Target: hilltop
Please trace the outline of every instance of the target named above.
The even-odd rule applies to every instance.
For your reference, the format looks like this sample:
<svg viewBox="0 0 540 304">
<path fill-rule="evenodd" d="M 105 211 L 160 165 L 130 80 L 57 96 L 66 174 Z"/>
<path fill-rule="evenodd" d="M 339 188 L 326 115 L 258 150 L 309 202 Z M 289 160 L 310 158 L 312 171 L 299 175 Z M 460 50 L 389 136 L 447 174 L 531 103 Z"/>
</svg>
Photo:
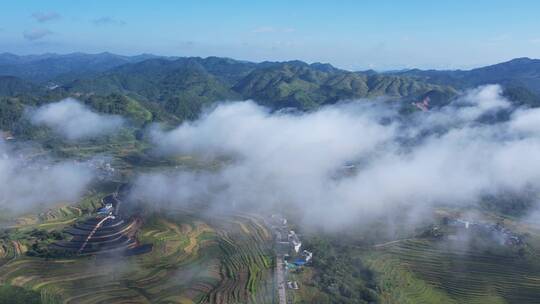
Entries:
<svg viewBox="0 0 540 304">
<path fill-rule="evenodd" d="M 177 123 L 186 120 L 196 119 L 203 109 L 210 107 L 217 102 L 251 99 L 274 110 L 293 108 L 303 111 L 309 111 L 345 100 L 382 97 L 386 100 L 402 102 L 404 107 L 415 101 L 430 97 L 432 104 L 445 105 L 461 91 L 484 84 L 499 83 L 504 87 L 506 97 L 514 101 L 534 107 L 540 105 L 540 60 L 521 58 L 494 65 L 467 71 L 412 70 L 383 73 L 372 71 L 356 72 L 340 69 L 326 63 L 307 63 L 300 61 L 273 62 L 267 61 L 258 63 L 217 57 L 166 57 L 147 54 L 135 56 L 125 56 L 108 53 L 93 54 L 75 53 L 65 55 L 51 54 L 19 56 L 6 53 L 0 55 L 0 98 L 4 98 L 0 105 L 0 129 L 14 129 L 13 121 L 21 117 L 22 108 L 74 96 L 100 112 L 133 116 L 139 125 L 154 121 Z"/>
</svg>

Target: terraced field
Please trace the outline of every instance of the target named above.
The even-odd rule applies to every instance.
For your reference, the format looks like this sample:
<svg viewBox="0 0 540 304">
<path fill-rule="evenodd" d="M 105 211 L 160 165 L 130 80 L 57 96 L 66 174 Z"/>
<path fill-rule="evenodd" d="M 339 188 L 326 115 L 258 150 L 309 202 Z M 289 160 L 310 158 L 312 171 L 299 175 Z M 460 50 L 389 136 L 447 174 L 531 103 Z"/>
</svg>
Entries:
<svg viewBox="0 0 540 304">
<path fill-rule="evenodd" d="M 3 240 L 0 240 L 0 267 L 5 264 L 12 260 L 18 256 L 17 250 L 13 243 L 7 242 Z"/>
<path fill-rule="evenodd" d="M 272 273 L 273 265 L 273 252 L 271 246 L 271 236 L 269 231 L 262 225 L 261 221 L 254 218 L 237 216 L 233 221 L 221 222 L 219 234 L 219 246 L 223 253 L 221 266 L 219 271 L 221 279 L 220 285 L 212 291 L 205 297 L 205 301 L 212 303 L 244 303 L 248 302 L 259 303 L 272 303 L 274 296 L 274 290 Z"/>
<path fill-rule="evenodd" d="M 373 253 L 368 256 L 369 265 L 379 273 L 381 294 L 385 302 L 390 303 L 538 303 L 540 298 L 540 261 L 534 256 L 523 258 L 510 254 L 489 253 L 469 250 L 465 247 L 451 246 L 445 246 L 425 240 L 409 240 L 393 244 Z"/>
<path fill-rule="evenodd" d="M 52 228 L 60 229 L 72 224 L 77 220 L 87 215 L 100 206 L 101 199 L 104 195 L 104 193 L 94 191 L 90 191 L 87 195 L 81 202 L 76 205 L 60 204 L 55 208 L 52 208 L 40 213 L 33 214 L 29 214 L 16 218 L 12 223 L 8 223 L 7 226 L 15 227 L 24 230 L 35 228 L 48 229 L 54 229 Z"/>
<path fill-rule="evenodd" d="M 128 257 L 83 257 L 47 260 L 25 255 L 27 245 L 13 241 L 0 243 L 0 284 L 8 284 L 38 291 L 48 303 L 256 303 L 271 303 L 273 299 L 271 245 L 270 234 L 257 219 L 248 217 L 228 217 L 203 220 L 181 212 L 173 214 L 151 216 L 144 219 L 144 224 L 138 235 L 139 241 L 155 245 L 150 253 Z M 56 230 L 78 216 L 80 208 L 64 207 L 59 210 L 47 212 L 35 218 L 31 217 L 19 222 L 19 229 L 23 230 L 38 226 Z"/>
</svg>

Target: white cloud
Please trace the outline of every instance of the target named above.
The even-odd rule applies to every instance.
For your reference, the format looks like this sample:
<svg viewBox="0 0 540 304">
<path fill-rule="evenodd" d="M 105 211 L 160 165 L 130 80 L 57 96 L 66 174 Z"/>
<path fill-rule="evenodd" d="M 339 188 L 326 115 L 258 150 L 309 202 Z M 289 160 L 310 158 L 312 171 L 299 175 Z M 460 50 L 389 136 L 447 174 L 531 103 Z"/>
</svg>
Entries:
<svg viewBox="0 0 540 304">
<path fill-rule="evenodd" d="M 521 109 L 531 118 L 518 113 L 508 122 L 480 122 L 483 116 L 510 109 L 510 103 L 502 97 L 500 86 L 486 86 L 471 91 L 442 109 L 419 113 L 404 118 L 398 115 L 398 110 L 389 104 L 362 101 L 324 108 L 315 112 L 298 115 L 273 113 L 251 102 L 241 102 L 220 105 L 196 122 L 184 124 L 169 132 L 154 130 L 152 136 L 159 152 L 170 155 L 187 154 L 212 160 L 224 157 L 229 160 L 220 170 L 191 172 L 184 170 L 143 175 L 138 180 L 133 195 L 141 199 L 162 204 L 177 204 L 208 203 L 216 209 L 224 209 L 236 206 L 244 209 L 274 207 L 302 210 L 305 222 L 330 227 L 338 227 L 384 214 L 406 214 L 407 210 L 426 210 L 439 203 L 458 205 L 474 204 L 483 197 L 507 191 L 521 191 L 526 188 L 540 189 L 540 139 L 538 132 L 524 135 L 515 126 L 530 126 L 524 120 L 534 120 L 538 110 Z M 356 172 L 348 172 L 344 164 L 355 163 Z"/>
<path fill-rule="evenodd" d="M 50 11 L 48 12 L 36 12 L 32 14 L 32 18 L 41 23 L 43 23 L 61 18 L 61 15 L 56 12 Z"/>
<path fill-rule="evenodd" d="M 41 29 L 37 28 L 37 29 L 28 30 L 23 33 L 23 37 L 28 40 L 32 41 L 42 39 L 54 33 L 46 29 Z"/>
<path fill-rule="evenodd" d="M 74 140 L 97 137 L 102 135 L 114 133 L 123 125 L 124 121 L 120 116 L 100 114 L 94 112 L 89 108 L 73 98 L 68 98 L 61 101 L 44 105 L 35 110 L 30 113 L 31 122 L 36 125 L 43 125 L 49 127 L 54 131 L 70 140 Z"/>
<path fill-rule="evenodd" d="M 540 109 L 528 109 L 522 110 L 517 111 L 513 114 L 513 118 L 511 123 L 511 127 L 516 131 L 523 132 L 536 135 L 540 135 Z"/>
<path fill-rule="evenodd" d="M 19 151 L 15 153 L 5 144 L 0 141 L 0 207 L 9 209 L 16 212 L 21 212 L 28 211 L 39 206 L 45 206 L 55 204 L 62 202 L 72 202 L 77 199 L 82 195 L 94 176 L 93 172 L 87 167 L 76 164 L 72 162 L 55 162 L 51 160 L 35 160 L 29 159 L 27 155 Z"/>
</svg>

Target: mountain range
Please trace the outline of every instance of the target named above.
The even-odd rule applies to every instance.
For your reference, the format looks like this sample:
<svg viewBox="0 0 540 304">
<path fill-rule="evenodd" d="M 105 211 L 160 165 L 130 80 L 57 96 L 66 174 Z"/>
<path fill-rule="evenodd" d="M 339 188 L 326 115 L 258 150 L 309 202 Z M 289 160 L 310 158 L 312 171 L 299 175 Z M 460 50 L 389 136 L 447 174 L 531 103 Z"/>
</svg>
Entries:
<svg viewBox="0 0 540 304">
<path fill-rule="evenodd" d="M 64 55 L 50 54 L 20 56 L 4 52 L 0 57 L 0 114 L 0 129 L 12 127 L 15 120 L 20 117 L 21 108 L 70 96 L 77 97 L 99 111 L 108 112 L 113 108 L 117 112 L 122 108 L 108 103 L 130 104 L 130 109 L 140 109 L 135 113 L 115 113 L 133 115 L 139 120 L 160 121 L 179 121 L 196 118 L 203 108 L 219 101 L 251 99 L 272 109 L 293 108 L 309 111 L 328 104 L 350 99 L 381 97 L 391 100 L 402 101 L 406 105 L 429 96 L 433 104 L 445 104 L 461 91 L 480 85 L 498 83 L 505 87 L 505 93 L 509 98 L 531 106 L 540 106 L 540 59 L 519 58 L 506 62 L 470 70 L 410 70 L 389 72 L 361 71 L 347 71 L 325 63 L 306 63 L 301 61 L 269 62 L 257 63 L 217 57 L 168 57 L 145 54 L 134 56 L 125 56 L 108 53 L 92 54 L 76 53 Z M 19 109 L 14 115 L 14 109 Z"/>
<path fill-rule="evenodd" d="M 422 70 L 416 69 L 393 73 L 396 75 L 410 77 L 420 80 L 436 84 L 450 85 L 456 88 L 467 88 L 490 83 L 495 83 L 510 87 L 523 87 L 536 94 L 540 94 L 540 59 L 518 58 L 506 62 L 470 70 L 449 70 L 445 71 L 433 70 Z"/>
</svg>

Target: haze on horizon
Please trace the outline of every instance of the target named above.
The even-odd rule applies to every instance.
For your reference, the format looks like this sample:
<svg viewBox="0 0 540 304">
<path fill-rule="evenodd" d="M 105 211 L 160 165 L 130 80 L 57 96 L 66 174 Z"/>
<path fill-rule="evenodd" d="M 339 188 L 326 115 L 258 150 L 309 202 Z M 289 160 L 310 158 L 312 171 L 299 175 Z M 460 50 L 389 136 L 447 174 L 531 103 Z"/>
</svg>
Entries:
<svg viewBox="0 0 540 304">
<path fill-rule="evenodd" d="M 144 53 L 175 56 L 216 56 L 255 61 L 280 61 L 297 59 L 309 62 L 327 62 L 339 67 L 351 70 L 386 70 L 408 68 L 467 69 L 504 61 L 518 57 L 540 58 L 540 23 L 537 17 L 540 6 L 538 1 L 524 0 L 515 2 L 501 1 L 454 1 L 446 3 L 419 0 L 403 2 L 393 1 L 362 2 L 358 1 L 342 1 L 337 5 L 331 2 L 315 1 L 274 1 L 265 3 L 246 1 L 209 2 L 183 1 L 108 1 L 76 2 L 64 0 L 43 1 L 32 0 L 28 1 L 3 1 L 0 22 L 0 52 L 12 52 L 17 54 L 62 53 L 78 52 L 97 53 L 105 51 L 128 55 Z"/>
</svg>

